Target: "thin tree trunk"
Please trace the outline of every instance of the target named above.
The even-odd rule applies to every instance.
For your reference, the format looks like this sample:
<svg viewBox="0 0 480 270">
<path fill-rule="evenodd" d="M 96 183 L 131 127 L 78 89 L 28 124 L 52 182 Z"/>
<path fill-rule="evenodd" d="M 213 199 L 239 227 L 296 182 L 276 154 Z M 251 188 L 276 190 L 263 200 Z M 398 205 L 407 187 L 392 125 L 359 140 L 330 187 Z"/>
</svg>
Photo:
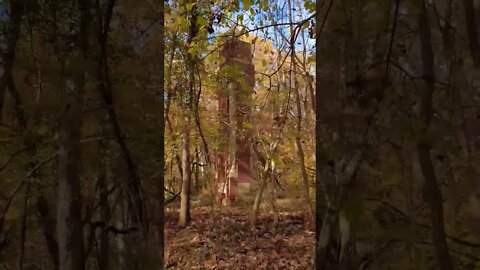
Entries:
<svg viewBox="0 0 480 270">
<path fill-rule="evenodd" d="M 12 83 L 13 79 L 12 72 L 15 60 L 16 48 L 20 33 L 21 29 L 21 25 L 22 17 L 24 13 L 24 6 L 23 1 L 15 0 L 10 0 L 10 23 L 8 28 L 7 37 L 7 47 L 5 52 L 2 57 L 3 67 L 3 74 L 0 78 L 0 122 L 2 121 L 4 100 L 6 91 L 8 85 Z"/>
<path fill-rule="evenodd" d="M 277 227 L 279 220 L 279 213 L 276 202 L 277 196 L 277 191 L 275 183 L 276 179 L 274 178 L 276 177 L 274 172 L 272 170 L 271 175 L 272 182 L 271 185 L 271 193 L 270 204 L 272 209 L 273 217 L 273 221 L 272 225 L 275 229 Z"/>
<path fill-rule="evenodd" d="M 23 206 L 20 233 L 19 254 L 18 259 L 17 266 L 19 270 L 22 270 L 23 268 L 25 253 L 25 243 L 27 230 L 28 214 L 29 197 L 29 193 L 30 187 L 28 182 L 25 187 L 25 190 Z"/>
<path fill-rule="evenodd" d="M 164 204 L 165 206 L 164 197 L 164 186 L 165 188 L 164 179 L 165 171 L 161 168 L 159 179 L 156 184 L 157 190 L 156 192 L 157 196 L 156 200 L 157 204 L 156 214 L 152 216 L 157 219 L 157 225 L 155 234 L 158 245 L 156 250 L 158 255 L 158 260 L 159 270 L 164 270 L 164 251 L 165 247 L 164 242 Z M 165 89 L 163 88 L 160 92 L 162 98 L 160 98 L 160 105 L 161 110 L 160 117 L 160 129 L 159 133 L 164 135 L 165 127 L 164 100 L 163 96 L 164 96 Z M 164 17 L 162 16 L 159 23 L 161 25 L 160 36 L 160 40 L 164 40 Z M 160 141 L 161 145 L 159 153 L 160 156 L 163 157 L 165 153 L 164 148 L 164 136 L 160 136 Z M 160 65 L 160 69 L 159 74 L 160 78 L 164 78 L 164 65 Z M 164 1 L 159 1 L 160 9 L 160 14 L 164 14 Z M 160 158 L 159 167 L 164 169 L 165 163 L 165 158 Z M 160 54 L 163 60 L 164 56 L 164 43 L 160 47 Z"/>
<path fill-rule="evenodd" d="M 464 9 L 466 21 L 467 32 L 469 43 L 470 51 L 475 67 L 480 68 L 480 43 L 478 37 L 478 32 L 476 20 L 475 10 L 473 0 L 463 0 Z"/>
<path fill-rule="evenodd" d="M 185 124 L 183 130 L 183 140 L 182 163 L 182 168 L 183 174 L 181 196 L 181 201 L 179 221 L 179 225 L 183 227 L 187 226 L 190 221 L 190 187 L 191 183 L 190 150 L 190 128 L 188 124 Z M 190 123 L 188 115 L 185 119 L 186 123 Z"/>
<path fill-rule="evenodd" d="M 179 217 L 179 226 L 184 227 L 190 223 L 190 198 L 191 172 L 190 140 L 191 111 L 192 107 L 194 94 L 195 66 L 195 56 L 190 53 L 187 53 L 186 63 L 189 71 L 188 77 L 186 99 L 184 108 L 185 108 L 183 133 L 182 168 L 183 173 L 181 197 L 181 203 Z M 194 46 L 193 41 L 198 31 L 196 23 L 196 14 L 197 16 L 196 6 L 194 6 L 189 17 L 190 26 L 187 41 L 188 46 Z"/>
<path fill-rule="evenodd" d="M 175 32 L 172 43 L 172 48 L 168 65 L 167 74 L 168 74 L 165 78 L 165 87 L 167 92 L 167 96 L 165 110 L 165 120 L 167 124 L 169 130 L 173 135 L 174 131 L 169 117 L 170 107 L 170 106 L 173 94 L 172 95 L 173 90 L 171 85 L 171 76 L 168 75 L 172 74 L 172 72 L 173 62 L 177 45 L 177 36 Z M 175 151 L 175 158 L 178 170 L 179 170 L 180 176 L 183 180 L 183 174 L 181 160 L 180 156 Z M 161 102 L 164 102 L 164 99 L 161 99 Z"/>
<path fill-rule="evenodd" d="M 336 223 L 335 217 L 337 213 L 329 207 L 327 210 L 328 211 L 323 217 L 323 219 L 316 248 L 316 269 L 321 270 L 326 269 L 327 263 L 328 258 L 327 257 L 330 246 L 331 238 L 333 228 Z"/>
<path fill-rule="evenodd" d="M 316 164 L 316 197 L 316 210 L 315 229 L 316 233 L 315 260 L 316 269 L 321 270 L 322 265 L 321 256 L 322 258 L 323 249 L 320 245 L 320 241 L 322 226 L 322 215 L 320 210 L 322 206 L 319 194 L 320 195 L 323 190 L 324 194 L 326 190 L 325 186 L 320 178 L 320 173 L 321 163 L 318 157 L 315 162 Z M 321 61 L 316 61 L 316 65 L 315 76 L 317 79 L 315 93 L 315 109 L 314 107 L 315 115 L 315 136 L 318 140 L 321 135 L 321 129 L 320 116 L 323 111 L 321 100 L 321 93 L 317 90 L 321 88 L 318 80 L 321 78 Z M 320 51 L 320 41 L 319 37 L 321 28 L 321 21 L 320 12 L 317 11 L 315 18 L 316 22 L 315 31 L 315 39 L 316 49 Z M 317 140 L 315 151 L 316 157 L 321 156 L 321 148 L 319 147 L 319 143 Z"/>
<path fill-rule="evenodd" d="M 57 230 L 59 246 L 60 266 L 61 270 L 84 270 L 84 254 L 81 211 L 80 184 L 79 170 L 78 166 L 80 159 L 80 146 L 81 108 L 78 104 L 72 104 L 64 115 L 59 136 L 59 150 L 58 194 L 57 211 Z"/>
<path fill-rule="evenodd" d="M 194 192 L 198 191 L 200 187 L 200 182 L 199 184 L 200 178 L 200 165 L 201 161 L 200 160 L 199 150 L 197 147 L 195 150 L 195 157 L 194 176 Z"/>
<path fill-rule="evenodd" d="M 444 16 L 446 19 L 445 25 L 441 30 L 442 33 L 445 58 L 450 61 L 451 79 L 450 83 L 455 90 L 452 95 L 453 104 L 455 109 L 459 109 L 463 120 L 462 129 L 460 133 L 460 141 L 462 141 L 464 158 L 466 161 L 465 167 L 468 172 L 467 177 L 472 191 L 477 190 L 477 184 L 478 172 L 472 162 L 471 157 L 476 155 L 477 149 L 478 125 L 476 108 L 464 108 L 471 105 L 475 105 L 475 101 L 471 99 L 472 94 L 472 86 L 468 84 L 465 74 L 464 67 L 456 61 L 454 36 L 451 30 L 450 25 L 451 18 L 452 0 L 449 0 L 449 5 Z M 467 31 L 475 31 L 469 35 L 471 54 L 475 65 L 475 54 L 480 55 L 476 32 L 477 30 L 475 25 L 471 26 L 467 26 Z M 459 223 L 459 210 L 461 206 L 461 200 L 455 199 L 453 211 L 454 223 Z M 475 207 L 474 205 L 478 205 L 477 193 L 473 191 L 470 195 L 470 204 Z M 469 0 L 464 1 L 465 8 L 470 7 L 473 9 L 473 3 Z M 450 171 L 446 173 L 451 180 L 455 179 L 454 172 Z M 476 16 L 472 12 L 465 10 L 466 16 Z M 467 24 L 475 20 L 475 18 L 467 18 Z M 449 159 L 446 160 L 447 167 L 449 167 Z"/>
<path fill-rule="evenodd" d="M 13 69 L 15 60 L 16 46 L 20 35 L 22 18 L 25 11 L 24 3 L 22 1 L 10 0 L 10 22 L 7 34 L 7 47 L 5 52 L 2 56 L 3 64 L 3 74 L 0 78 L 0 121 L 2 120 L 5 91 L 8 88 L 13 99 L 17 123 L 24 133 L 26 132 L 27 126 L 23 103 L 20 95 L 17 90 L 13 75 Z M 37 199 L 36 206 L 40 224 L 42 226 L 45 239 L 47 243 L 47 248 L 52 259 L 53 264 L 56 270 L 59 264 L 58 257 L 58 244 L 55 238 L 54 224 L 50 219 L 48 205 L 41 192 Z M 26 186 L 23 211 L 20 234 L 20 242 L 18 262 L 17 265 L 18 269 L 23 269 L 25 254 L 25 250 L 24 246 L 27 232 L 29 200 L 28 196 L 30 188 L 30 186 L 27 182 Z M 36 153 L 36 147 L 25 139 L 24 143 L 27 148 L 28 155 L 32 157 L 28 170 L 35 168 L 36 164 L 34 160 Z M 37 102 L 40 102 L 37 96 Z"/>
<path fill-rule="evenodd" d="M 262 171 L 261 176 L 261 182 L 256 194 L 254 203 L 252 216 L 251 223 L 252 226 L 255 226 L 257 221 L 259 211 L 263 194 L 266 186 L 267 185 L 267 181 L 264 173 Z"/>
<path fill-rule="evenodd" d="M 51 220 L 49 208 L 47 200 L 44 197 L 42 193 L 37 196 L 36 205 L 39 222 L 43 230 L 43 234 L 47 245 L 47 249 L 49 253 L 53 263 L 56 270 L 59 266 L 59 257 L 58 245 L 57 241 L 55 237 L 55 231 L 54 222 Z"/>
<path fill-rule="evenodd" d="M 293 29 L 295 29 L 291 25 L 291 38 L 290 42 L 291 50 L 291 57 L 290 80 L 290 88 L 294 91 L 295 95 L 296 108 L 297 112 L 296 125 L 296 136 L 295 140 L 301 173 L 304 190 L 304 196 L 305 204 L 307 208 L 309 216 L 310 221 L 313 222 L 315 218 L 313 207 L 310 198 L 310 189 L 308 181 L 308 177 L 305 166 L 305 159 L 301 140 L 302 122 L 302 114 L 300 93 L 298 88 L 295 55 L 295 37 Z M 288 0 L 289 10 L 289 17 L 291 24 L 293 20 L 292 15 L 292 0 Z M 293 86 L 292 83 L 292 76 L 293 78 Z"/>
<path fill-rule="evenodd" d="M 257 191 L 255 198 L 252 215 L 251 221 L 251 225 L 255 227 L 258 216 L 259 209 L 261 204 L 261 200 L 265 189 L 267 184 L 266 175 L 267 175 L 269 170 L 266 158 L 262 155 L 262 154 L 258 149 L 256 144 L 252 144 L 252 149 L 256 155 L 260 163 L 263 168 L 261 172 L 260 173 L 260 184 Z"/>
<path fill-rule="evenodd" d="M 116 269 L 123 270 L 127 270 L 131 269 L 131 265 L 129 257 L 129 254 L 126 243 L 126 235 L 122 234 L 118 234 L 120 235 L 116 235 L 116 244 L 117 262 Z M 126 227 L 126 215 L 128 204 L 125 197 L 121 194 L 118 194 L 120 197 L 119 201 L 116 207 L 116 211 L 115 216 L 116 221 L 115 223 L 118 228 L 122 228 Z"/>
<path fill-rule="evenodd" d="M 17 90 L 13 75 L 10 74 L 7 79 L 7 82 L 9 90 L 14 102 L 14 108 L 16 116 L 17 123 L 23 128 L 26 129 L 27 125 L 25 115 L 23 108 L 23 104 L 19 93 Z"/>
<path fill-rule="evenodd" d="M 107 159 L 108 155 L 108 147 L 105 141 L 100 141 L 99 145 L 101 156 L 100 154 L 101 160 L 99 170 L 99 174 L 97 179 L 97 183 L 99 188 L 100 198 L 100 203 L 101 219 L 104 224 L 109 224 L 111 217 L 109 202 L 109 197 L 107 177 L 108 165 Z M 99 270 L 109 270 L 109 257 L 110 251 L 108 226 L 103 226 L 105 227 L 101 228 L 99 248 Z"/>
<path fill-rule="evenodd" d="M 59 151 L 58 158 L 58 188 L 57 211 L 57 228 L 59 251 L 59 270 L 85 270 L 85 259 L 83 237 L 81 210 L 81 189 L 79 171 L 79 163 L 81 159 L 80 147 L 81 131 L 83 116 L 82 112 L 83 108 L 83 97 L 86 80 L 86 72 L 80 69 L 75 75 L 74 82 L 76 89 L 71 101 L 67 104 L 61 120 L 59 131 L 58 144 Z M 89 0 L 83 0 L 78 3 L 80 18 L 80 27 L 78 45 L 78 50 L 76 55 L 77 61 L 83 61 L 87 59 L 89 14 L 90 6 Z"/>
<path fill-rule="evenodd" d="M 132 156 L 123 135 L 123 133 L 118 120 L 116 111 L 113 102 L 112 84 L 110 78 L 107 50 L 108 36 L 110 29 L 110 23 L 113 16 L 113 10 L 117 0 L 109 0 L 104 16 L 98 1 L 97 4 L 97 12 L 98 20 L 103 22 L 102 26 L 99 31 L 98 40 L 100 47 L 97 75 L 98 85 L 98 89 L 107 108 L 108 119 L 112 128 L 113 134 L 119 146 L 122 157 L 127 167 L 127 182 L 129 199 L 129 206 L 134 222 L 141 224 L 144 220 L 144 208 L 143 197 L 141 189 L 141 183 L 137 173 L 137 169 L 133 161 Z"/>
<path fill-rule="evenodd" d="M 334 261 L 334 258 L 329 258 L 329 252 L 335 236 L 334 231 L 337 226 L 338 214 L 337 206 L 339 201 L 341 201 L 339 190 L 343 187 L 335 183 L 331 183 L 335 179 L 324 179 L 323 185 L 325 186 L 324 192 L 327 199 L 326 201 L 325 210 L 323 213 L 317 210 L 317 232 L 316 259 L 316 269 L 321 270 L 329 269 L 327 266 L 329 261 Z M 345 36 L 337 42 L 338 54 L 338 82 L 339 80 L 338 90 L 343 92 L 346 81 L 346 69 L 347 41 L 349 37 Z M 320 119 L 320 110 L 318 105 L 317 110 L 317 119 Z M 322 104 L 321 100 L 318 99 L 319 95 L 317 93 L 317 105 Z M 317 135 L 320 135 L 318 128 L 320 126 L 318 121 L 317 123 Z M 317 199 L 317 205 L 319 205 L 320 200 Z M 332 176 L 330 178 L 338 177 L 338 175 Z M 319 171 L 317 166 L 317 172 L 319 176 Z M 328 191 L 327 187 L 332 187 Z M 317 154 L 319 148 L 317 146 Z M 336 175 L 336 172 L 331 173 Z"/>
<path fill-rule="evenodd" d="M 228 153 L 229 153 L 227 183 L 227 192 L 226 201 L 229 206 L 234 198 L 234 187 L 235 187 L 238 175 L 237 158 L 237 108 L 236 84 L 230 81 L 228 90 L 229 92 L 229 101 L 228 105 L 229 113 L 229 133 L 228 140 L 229 138 Z"/>
<path fill-rule="evenodd" d="M 108 62 L 108 52 L 107 48 L 110 29 L 110 25 L 113 15 L 113 10 L 116 4 L 116 0 L 109 0 L 104 13 L 98 0 L 97 1 L 97 13 L 98 21 L 102 22 L 101 27 L 98 32 L 98 41 L 100 46 L 97 70 L 97 77 L 98 89 L 106 106 L 107 110 L 108 118 L 113 134 L 120 149 L 120 153 L 127 170 L 125 179 L 128 202 L 129 220 L 133 223 L 132 226 L 137 227 L 140 231 L 131 233 L 127 237 L 129 244 L 130 257 L 133 269 L 142 268 L 143 260 L 142 256 L 146 250 L 147 241 L 147 223 L 141 181 L 138 175 L 136 165 L 133 160 L 132 156 L 125 139 L 121 128 L 113 102 L 113 88 L 110 76 L 110 68 Z"/>
<path fill-rule="evenodd" d="M 166 94 L 170 96 L 167 99 L 167 103 L 165 115 L 166 119 L 167 126 L 170 132 L 170 133 L 174 134 L 174 131 L 171 123 L 168 116 L 169 112 L 169 108 L 170 100 L 171 97 L 170 94 Z M 183 172 L 181 158 L 175 150 L 175 153 L 172 153 L 175 157 L 177 168 L 179 172 L 181 178 L 183 179 Z"/>
<path fill-rule="evenodd" d="M 425 137 L 431 122 L 432 112 L 433 94 L 435 89 L 434 68 L 434 58 L 433 49 L 431 41 L 431 32 L 424 0 L 422 0 L 418 16 L 418 20 L 421 43 L 421 51 L 424 77 L 423 91 L 421 94 L 421 114 L 423 125 L 423 136 L 417 144 L 417 149 L 419 162 L 424 179 L 424 189 L 430 210 L 430 217 L 432 225 L 432 236 L 439 268 L 443 270 L 452 270 L 453 266 L 448 249 L 445 232 L 443 214 L 443 202 L 441 188 L 438 183 L 430 155 L 430 147 Z"/>
</svg>

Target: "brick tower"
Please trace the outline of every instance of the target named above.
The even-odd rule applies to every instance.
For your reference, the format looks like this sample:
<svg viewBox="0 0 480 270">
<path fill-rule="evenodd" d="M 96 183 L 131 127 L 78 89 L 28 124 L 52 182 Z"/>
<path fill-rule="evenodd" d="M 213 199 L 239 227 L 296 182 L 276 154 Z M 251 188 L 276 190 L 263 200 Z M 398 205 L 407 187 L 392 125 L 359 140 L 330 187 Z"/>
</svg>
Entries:
<svg viewBox="0 0 480 270">
<path fill-rule="evenodd" d="M 252 62 L 251 43 L 235 40 L 225 45 L 221 53 L 225 60 L 223 64 L 222 68 L 228 67 L 234 70 L 234 75 L 227 78 L 221 85 L 225 85 L 225 91 L 219 91 L 218 98 L 219 110 L 221 125 L 220 132 L 227 141 L 232 139 L 232 130 L 230 130 L 230 125 L 231 119 L 230 114 L 234 109 L 234 123 L 236 122 L 234 134 L 236 144 L 234 148 L 234 153 L 230 153 L 231 149 L 228 142 L 221 147 L 217 156 L 217 160 L 219 191 L 219 195 L 227 202 L 233 201 L 238 194 L 244 192 L 248 192 L 251 186 L 254 182 L 251 171 L 251 140 L 252 134 L 251 129 L 245 127 L 245 123 L 249 122 L 251 111 L 251 100 L 255 83 L 254 66 Z M 237 167 L 231 167 L 231 162 L 229 162 L 231 155 L 235 157 Z M 235 105 L 232 106 L 232 95 L 234 95 Z"/>
</svg>

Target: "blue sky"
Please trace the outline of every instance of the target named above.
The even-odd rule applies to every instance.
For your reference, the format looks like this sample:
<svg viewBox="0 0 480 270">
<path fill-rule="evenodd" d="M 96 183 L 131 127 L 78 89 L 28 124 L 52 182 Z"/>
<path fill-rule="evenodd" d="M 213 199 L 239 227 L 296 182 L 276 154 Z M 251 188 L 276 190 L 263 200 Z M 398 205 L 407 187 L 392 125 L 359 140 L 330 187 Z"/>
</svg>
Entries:
<svg viewBox="0 0 480 270">
<path fill-rule="evenodd" d="M 250 29 L 254 29 L 260 26 L 272 25 L 272 20 L 266 17 L 274 17 L 276 22 L 285 23 L 289 22 L 288 15 L 288 6 L 286 0 L 269 0 L 269 12 L 260 12 L 255 14 L 252 19 L 249 11 L 243 11 L 233 14 L 233 21 L 228 24 L 233 25 L 239 14 L 244 14 L 243 24 Z M 250 33 L 260 37 L 268 39 L 273 42 L 274 46 L 278 48 L 283 46 L 285 41 L 281 34 L 282 34 L 288 39 L 290 36 L 290 26 L 280 26 L 275 28 L 271 27 L 265 29 L 265 32 L 257 31 Z M 293 1 L 296 10 L 293 13 L 293 22 L 299 22 L 307 18 L 312 14 L 303 8 L 304 4 L 304 0 L 297 0 Z M 309 52 L 314 52 L 315 39 L 309 39 L 308 30 L 304 29 L 298 38 L 296 44 L 297 50 L 303 50 L 303 43 L 302 34 L 303 36 Z M 216 31 L 221 33 L 227 30 L 229 28 L 217 27 Z M 252 5 L 252 9 L 257 9 L 258 5 Z M 279 7 L 275 10 L 273 10 L 275 5 Z M 242 3 L 241 8 L 244 7 Z M 299 5 L 302 8 L 298 8 Z"/>
</svg>

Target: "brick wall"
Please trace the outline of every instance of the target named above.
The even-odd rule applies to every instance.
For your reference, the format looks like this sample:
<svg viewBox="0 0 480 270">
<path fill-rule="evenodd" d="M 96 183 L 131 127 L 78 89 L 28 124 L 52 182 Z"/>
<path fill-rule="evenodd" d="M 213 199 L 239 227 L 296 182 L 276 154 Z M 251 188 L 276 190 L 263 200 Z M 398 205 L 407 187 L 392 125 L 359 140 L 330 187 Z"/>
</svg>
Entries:
<svg viewBox="0 0 480 270">
<path fill-rule="evenodd" d="M 237 108 L 236 112 L 237 120 L 237 139 L 236 152 L 238 167 L 238 176 L 235 182 L 228 183 L 225 178 L 228 169 L 226 165 L 228 161 L 228 140 L 225 139 L 226 143 L 219 148 L 223 151 L 217 153 L 217 161 L 218 178 L 219 184 L 227 183 L 228 187 L 226 196 L 230 199 L 234 200 L 239 190 L 248 192 L 249 186 L 253 184 L 254 180 L 251 176 L 251 154 L 250 143 L 252 135 L 250 130 L 244 128 L 244 123 L 249 120 L 252 108 L 248 105 L 251 101 L 251 96 L 253 92 L 255 81 L 254 66 L 252 62 L 252 51 L 251 44 L 243 41 L 236 40 L 230 42 L 224 46 L 221 54 L 225 59 L 223 66 L 230 66 L 234 65 L 239 68 L 242 75 L 236 78 L 229 78 L 234 80 L 232 84 L 236 92 Z M 221 127 L 220 134 L 224 134 L 224 138 L 228 138 L 229 134 L 228 128 L 229 124 L 228 105 L 228 95 L 227 91 L 221 91 L 218 97 L 219 101 L 219 107 L 220 121 L 223 123 Z"/>
</svg>

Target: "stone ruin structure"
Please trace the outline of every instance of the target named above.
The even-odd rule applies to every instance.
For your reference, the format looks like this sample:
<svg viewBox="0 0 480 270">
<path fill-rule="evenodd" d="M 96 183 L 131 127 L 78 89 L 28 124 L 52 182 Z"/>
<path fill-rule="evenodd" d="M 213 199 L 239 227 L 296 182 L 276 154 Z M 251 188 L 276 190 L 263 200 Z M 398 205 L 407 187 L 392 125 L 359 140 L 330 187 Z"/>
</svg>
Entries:
<svg viewBox="0 0 480 270">
<path fill-rule="evenodd" d="M 225 141 L 216 157 L 218 191 L 217 198 L 225 204 L 234 201 L 238 195 L 250 191 L 251 187 L 255 182 L 252 176 L 251 151 L 251 145 L 252 131 L 244 126 L 249 119 L 251 114 L 251 101 L 255 83 L 255 78 L 251 44 L 238 40 L 234 40 L 225 45 L 221 53 L 225 60 L 222 67 L 232 67 L 236 70 L 235 74 L 241 74 L 228 79 L 220 84 L 225 86 L 223 91 L 219 91 L 218 98 L 218 109 L 221 126 L 220 131 L 221 136 Z M 231 139 L 230 120 L 229 113 L 230 109 L 229 94 L 235 94 L 235 115 L 236 123 L 235 132 L 236 144 L 234 149 L 237 167 L 231 167 L 229 160 L 230 154 L 229 140 Z"/>
</svg>

